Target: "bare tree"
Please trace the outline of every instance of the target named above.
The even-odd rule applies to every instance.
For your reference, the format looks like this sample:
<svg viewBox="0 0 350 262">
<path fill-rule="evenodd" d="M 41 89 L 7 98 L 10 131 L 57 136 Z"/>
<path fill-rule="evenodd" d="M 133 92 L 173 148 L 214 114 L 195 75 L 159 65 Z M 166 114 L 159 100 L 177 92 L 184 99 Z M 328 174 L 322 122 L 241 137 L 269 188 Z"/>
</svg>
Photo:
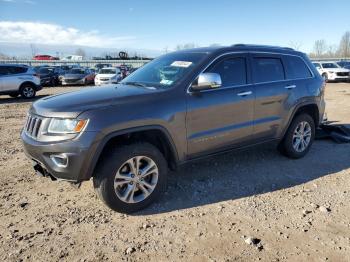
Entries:
<svg viewBox="0 0 350 262">
<path fill-rule="evenodd" d="M 330 58 L 334 58 L 337 57 L 338 54 L 337 49 L 338 49 L 337 45 L 329 45 L 327 48 L 326 56 Z"/>
<path fill-rule="evenodd" d="M 75 52 L 75 55 L 82 56 L 84 59 L 86 57 L 86 53 L 82 48 L 78 48 Z"/>
<path fill-rule="evenodd" d="M 302 45 L 303 44 L 299 41 L 290 41 L 288 45 L 292 48 L 299 51 Z"/>
<path fill-rule="evenodd" d="M 316 40 L 314 44 L 314 49 L 313 47 L 314 53 L 314 55 L 317 57 L 322 57 L 325 53 L 327 50 L 327 45 L 325 40 Z"/>
<path fill-rule="evenodd" d="M 345 57 L 350 57 L 350 31 L 346 31 L 348 32 L 345 32 L 341 39 L 338 50 L 340 56 Z"/>
</svg>

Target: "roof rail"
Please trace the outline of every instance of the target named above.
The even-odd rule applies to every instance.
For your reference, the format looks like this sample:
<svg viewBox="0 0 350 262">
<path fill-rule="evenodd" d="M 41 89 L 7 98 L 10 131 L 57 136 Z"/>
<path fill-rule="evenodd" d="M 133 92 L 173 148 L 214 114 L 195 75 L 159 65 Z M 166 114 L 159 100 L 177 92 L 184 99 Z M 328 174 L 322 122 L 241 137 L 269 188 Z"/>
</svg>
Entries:
<svg viewBox="0 0 350 262">
<path fill-rule="evenodd" d="M 240 44 L 235 44 L 231 46 L 234 47 L 246 47 L 263 48 L 270 48 L 281 49 L 290 50 L 294 51 L 294 49 L 289 47 L 273 46 L 267 45 L 258 45 L 250 44 L 246 44 L 238 43 Z"/>
</svg>

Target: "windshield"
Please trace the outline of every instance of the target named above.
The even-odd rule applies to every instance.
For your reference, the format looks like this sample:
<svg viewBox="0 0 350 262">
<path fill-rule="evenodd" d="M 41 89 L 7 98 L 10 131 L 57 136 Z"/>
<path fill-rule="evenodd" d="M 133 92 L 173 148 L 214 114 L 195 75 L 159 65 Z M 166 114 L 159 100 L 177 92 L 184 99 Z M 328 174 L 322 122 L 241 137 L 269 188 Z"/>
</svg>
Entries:
<svg viewBox="0 0 350 262">
<path fill-rule="evenodd" d="M 333 63 L 322 63 L 323 68 L 338 68 L 339 66 L 337 64 Z"/>
<path fill-rule="evenodd" d="M 205 57 L 206 53 L 185 53 L 174 53 L 165 55 L 158 58 L 150 62 L 144 66 L 140 68 L 132 74 L 125 78 L 121 83 L 128 84 L 136 84 L 155 87 L 159 87 L 168 88 L 172 86 L 179 80 L 183 77 Z"/>
<path fill-rule="evenodd" d="M 103 68 L 105 69 L 101 69 L 99 73 L 100 74 L 116 74 L 117 73 L 117 69 L 109 69 Z"/>
<path fill-rule="evenodd" d="M 76 69 L 71 69 L 69 72 L 69 74 L 83 74 L 86 72 L 82 69 L 80 69 L 74 68 Z"/>
</svg>

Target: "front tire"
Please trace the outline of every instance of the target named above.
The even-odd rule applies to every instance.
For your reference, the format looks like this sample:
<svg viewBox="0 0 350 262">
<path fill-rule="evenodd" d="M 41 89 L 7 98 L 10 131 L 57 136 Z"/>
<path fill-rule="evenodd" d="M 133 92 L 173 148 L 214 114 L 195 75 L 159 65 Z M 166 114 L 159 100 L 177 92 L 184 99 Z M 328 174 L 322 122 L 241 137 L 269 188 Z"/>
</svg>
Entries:
<svg viewBox="0 0 350 262">
<path fill-rule="evenodd" d="M 313 118 L 308 114 L 300 114 L 294 118 L 287 131 L 284 138 L 280 144 L 279 147 L 281 153 L 290 158 L 296 159 L 304 157 L 309 151 L 314 139 L 315 135 L 315 124 Z"/>
<path fill-rule="evenodd" d="M 138 211 L 145 208 L 161 196 L 166 187 L 167 173 L 168 169 L 166 160 L 160 151 L 154 146 L 148 143 L 134 143 L 136 144 L 127 145 L 111 150 L 100 162 L 97 167 L 93 180 L 94 187 L 100 199 L 109 207 L 117 212 L 126 213 L 130 213 Z"/>
</svg>

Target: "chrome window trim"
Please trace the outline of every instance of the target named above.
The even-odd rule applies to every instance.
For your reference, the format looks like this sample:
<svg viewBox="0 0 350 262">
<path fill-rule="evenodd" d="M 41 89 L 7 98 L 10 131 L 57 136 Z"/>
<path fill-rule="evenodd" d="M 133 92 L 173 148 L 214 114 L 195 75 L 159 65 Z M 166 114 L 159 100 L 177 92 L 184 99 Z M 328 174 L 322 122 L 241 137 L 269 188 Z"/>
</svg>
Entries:
<svg viewBox="0 0 350 262">
<path fill-rule="evenodd" d="M 280 53 L 273 52 L 259 51 L 233 51 L 231 52 L 227 52 L 220 55 L 216 57 L 198 74 L 191 82 L 187 88 L 186 93 L 189 94 L 206 92 L 217 91 L 226 89 L 230 89 L 247 86 L 263 84 L 292 81 L 297 80 L 302 80 L 311 79 L 315 78 L 315 75 L 308 64 L 303 57 L 299 55 Z M 190 91 L 191 86 L 195 80 L 196 79 L 197 79 L 199 75 L 209 68 L 212 64 L 222 57 L 228 55 L 235 55 L 238 54 L 247 55 L 262 54 L 266 54 L 277 55 L 284 56 L 282 55 L 291 56 L 297 57 L 301 59 L 303 59 L 302 60 L 309 70 L 312 76 L 307 78 L 286 79 L 282 80 L 252 83 L 248 83 L 245 85 L 240 85 L 225 87 L 221 87 L 213 89 L 203 90 L 194 92 Z"/>
</svg>

